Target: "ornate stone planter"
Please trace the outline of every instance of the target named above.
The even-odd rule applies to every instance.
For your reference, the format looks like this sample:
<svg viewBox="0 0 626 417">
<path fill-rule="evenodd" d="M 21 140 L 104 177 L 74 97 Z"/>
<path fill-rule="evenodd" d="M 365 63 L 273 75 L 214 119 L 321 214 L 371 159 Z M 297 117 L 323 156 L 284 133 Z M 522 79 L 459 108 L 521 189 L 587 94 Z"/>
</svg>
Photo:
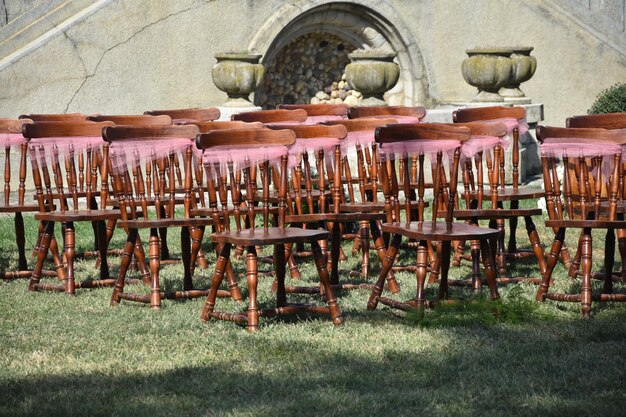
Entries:
<svg viewBox="0 0 626 417">
<path fill-rule="evenodd" d="M 213 81 L 217 88 L 227 93 L 228 97 L 227 101 L 222 105 L 225 107 L 255 107 L 249 100 L 249 94 L 257 88 L 263 78 L 264 72 L 264 66 L 258 62 L 262 55 L 258 54 L 244 53 L 219 53 L 215 55 L 217 62 L 212 69 L 212 75 Z"/>
<path fill-rule="evenodd" d="M 394 87 L 398 81 L 399 77 L 399 66 L 393 60 L 397 54 L 373 50 L 358 50 L 348 55 L 352 62 L 345 67 L 346 79 L 351 88 L 361 92 L 364 97 L 359 106 L 382 106 L 387 105 L 383 97 L 384 93 Z"/>
<path fill-rule="evenodd" d="M 525 97 L 525 95 L 519 87 L 521 83 L 529 80 L 535 73 L 537 63 L 535 57 L 530 55 L 531 51 L 535 48 L 531 47 L 515 47 L 511 55 L 511 59 L 513 63 L 512 77 L 511 82 L 499 90 L 499 94 L 504 97 L 516 98 Z"/>
<path fill-rule="evenodd" d="M 464 78 L 469 84 L 478 88 L 479 92 L 472 101 L 483 102 L 501 102 L 505 99 L 497 92 L 503 87 L 511 82 L 513 67 L 513 62 L 510 57 L 513 52 L 513 48 L 477 48 L 466 50 L 468 57 L 462 62 L 462 73 Z"/>
</svg>

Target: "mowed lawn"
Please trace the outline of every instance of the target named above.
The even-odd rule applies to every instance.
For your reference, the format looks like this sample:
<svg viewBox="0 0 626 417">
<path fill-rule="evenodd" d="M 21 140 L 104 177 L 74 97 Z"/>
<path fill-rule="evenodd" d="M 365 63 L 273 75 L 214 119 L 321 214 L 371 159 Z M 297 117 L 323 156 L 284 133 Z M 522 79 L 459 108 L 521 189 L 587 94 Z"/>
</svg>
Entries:
<svg viewBox="0 0 626 417">
<path fill-rule="evenodd" d="M 464 297 L 468 302 L 427 311 L 423 319 L 382 306 L 372 313 L 365 310 L 369 290 L 337 293 L 346 324 L 335 328 L 326 317 L 310 316 L 261 320 L 260 333 L 248 334 L 244 328 L 229 322 L 202 323 L 199 318 L 204 299 L 189 301 L 164 301 L 161 311 L 126 301 L 116 307 L 109 307 L 111 289 L 79 290 L 76 295 L 27 292 L 27 280 L 0 281 L 0 415 L 13 416 L 192 416 L 361 415 L 490 416 L 494 415 L 563 416 L 622 416 L 626 414 L 626 304 L 594 304 L 591 319 L 583 320 L 578 303 L 534 302 L 535 286 L 528 284 L 500 286 L 502 300 L 496 303 L 462 288 L 451 288 L 452 295 Z M 3 268 L 14 269 L 17 261 L 12 217 L 0 218 L 0 256 Z M 162 286 L 167 289 L 181 287 L 182 265 L 162 267 Z M 402 290 L 397 299 L 413 298 L 416 284 L 413 273 L 397 273 Z M 555 277 L 558 288 L 579 290 L 581 281 L 567 278 L 565 268 L 558 264 Z M 507 271 L 514 276 L 538 276 L 534 263 L 524 260 Z M 77 251 L 90 249 L 92 238 L 91 224 L 80 224 Z M 602 233 L 594 233 L 594 270 L 601 271 L 604 241 Z M 97 277 L 93 258 L 77 262 L 77 277 Z M 261 305 L 271 303 L 271 275 L 260 278 Z M 315 282 L 315 269 L 311 260 L 300 260 L 303 282 Z M 38 225 L 26 215 L 27 247 L 34 245 Z M 173 255 L 179 257 L 179 230 L 171 229 L 167 238 Z M 351 242 L 343 244 L 349 259 L 341 268 L 359 268 L 360 257 L 350 256 Z M 211 270 L 196 270 L 196 285 L 208 286 Z M 223 298 L 217 306 L 233 312 L 246 307 Z M 451 277 L 467 277 L 471 272 L 466 263 L 460 268 L 451 267 Z M 544 247 L 550 246 L 552 236 L 537 219 Z M 370 281 L 377 275 L 379 264 L 373 251 Z M 402 263 L 414 262 L 415 253 L 406 249 L 401 258 Z M 520 246 L 529 244 L 520 221 L 518 233 Z M 125 235 L 118 230 L 112 247 L 121 247 Z M 566 237 L 571 249 L 578 239 L 575 230 Z M 112 274 L 117 273 L 119 258 L 111 256 Z M 211 262 L 216 258 L 206 240 L 204 248 Z M 234 263 L 237 273 L 244 273 L 243 261 Z M 245 277 L 238 282 L 246 296 Z M 429 286 L 429 295 L 436 295 L 436 286 Z M 616 283 L 616 289 L 624 291 L 626 286 Z M 270 273 L 272 264 L 261 264 Z M 616 269 L 622 268 L 617 255 Z"/>
</svg>

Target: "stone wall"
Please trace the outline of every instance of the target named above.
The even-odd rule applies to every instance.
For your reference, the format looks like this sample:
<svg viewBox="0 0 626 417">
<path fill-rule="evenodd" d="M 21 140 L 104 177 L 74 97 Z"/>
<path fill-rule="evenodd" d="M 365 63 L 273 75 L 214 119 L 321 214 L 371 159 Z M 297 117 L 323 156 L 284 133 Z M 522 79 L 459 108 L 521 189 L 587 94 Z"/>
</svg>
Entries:
<svg viewBox="0 0 626 417">
<path fill-rule="evenodd" d="M 566 116 L 585 112 L 598 93 L 616 82 L 626 80 L 626 52 L 567 13 L 562 4 L 580 0 L 527 0 L 522 2 L 494 0 L 471 2 L 464 0 L 344 0 L 340 2 L 325 0 L 263 0 L 93 0 L 99 7 L 61 30 L 55 25 L 42 37 L 19 44 L 19 51 L 5 51 L 0 57 L 0 117 L 14 117 L 22 113 L 39 112 L 136 113 L 155 108 L 220 105 L 226 96 L 212 84 L 210 73 L 216 52 L 256 48 L 269 63 L 294 39 L 313 33 L 330 33 L 360 47 L 383 47 L 397 52 L 402 78 L 388 99 L 391 103 L 436 106 L 442 103 L 470 100 L 476 91 L 463 80 L 460 67 L 467 48 L 492 45 L 532 45 L 538 62 L 537 73 L 521 87 L 534 102 L 544 103 L 546 124 L 563 125 Z M 12 0 L 6 3 L 25 5 L 27 0 Z M 73 4 L 88 4 L 86 0 L 67 0 Z"/>
</svg>

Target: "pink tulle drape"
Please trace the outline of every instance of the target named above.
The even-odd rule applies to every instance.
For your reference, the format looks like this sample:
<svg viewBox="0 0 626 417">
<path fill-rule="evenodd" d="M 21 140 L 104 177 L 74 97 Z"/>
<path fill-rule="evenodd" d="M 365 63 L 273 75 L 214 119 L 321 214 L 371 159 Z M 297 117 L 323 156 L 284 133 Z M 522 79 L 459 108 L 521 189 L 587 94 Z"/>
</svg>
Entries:
<svg viewBox="0 0 626 417">
<path fill-rule="evenodd" d="M 375 138 L 374 136 L 375 132 L 374 130 L 367 130 L 363 131 L 356 131 L 348 132 L 347 136 L 341 141 L 341 151 L 344 156 L 355 150 L 357 146 L 366 147 L 370 146 L 374 142 Z"/>
<path fill-rule="evenodd" d="M 486 120 L 485 123 L 496 124 L 504 124 L 507 129 L 507 134 L 501 138 L 501 145 L 503 149 L 507 149 L 509 145 L 513 138 L 512 134 L 513 130 L 517 127 L 519 132 L 519 137 L 524 135 L 529 131 L 529 126 L 524 119 L 506 118 L 500 118 L 498 119 Z"/>
<path fill-rule="evenodd" d="M 622 155 L 622 147 L 615 143 L 593 140 L 582 142 L 580 138 L 546 138 L 540 146 L 542 156 L 563 158 L 562 157 L 574 158 L 583 157 L 587 158 L 596 157 L 604 157 L 602 160 L 602 169 L 603 175 L 607 178 L 610 176 L 613 169 L 614 159 L 612 156 L 618 154 Z"/>
<path fill-rule="evenodd" d="M 112 142 L 109 149 L 112 169 L 114 174 L 119 173 L 126 169 L 131 170 L 133 165 L 138 163 L 142 165 L 146 163 L 163 158 L 167 158 L 170 154 L 183 153 L 190 147 L 193 154 L 200 157 L 200 153 L 191 139 L 187 138 L 169 138 L 157 137 L 155 138 L 147 138 L 127 140 L 120 140 Z"/>
<path fill-rule="evenodd" d="M 461 146 L 461 142 L 457 140 L 443 140 L 421 139 L 414 140 L 410 140 L 394 142 L 379 144 L 378 149 L 379 155 L 392 159 L 406 155 L 426 154 L 430 155 L 437 154 L 440 150 L 444 154 L 450 156 L 454 150 Z"/>
<path fill-rule="evenodd" d="M 307 120 L 302 124 L 307 125 L 312 125 L 328 121 L 346 120 L 345 119 L 347 118 L 342 116 L 336 115 L 320 115 L 318 116 L 308 116 Z"/>
<path fill-rule="evenodd" d="M 372 116 L 368 116 L 367 118 L 382 119 L 394 119 L 396 122 L 396 124 L 413 124 L 420 123 L 420 118 L 415 116 L 395 115 L 376 115 Z"/>
<path fill-rule="evenodd" d="M 232 166 L 233 172 L 253 166 L 263 162 L 268 161 L 270 165 L 274 165 L 278 163 L 284 155 L 289 155 L 289 149 L 285 146 L 262 146 L 240 145 L 233 145 L 231 146 L 218 146 L 209 148 L 204 150 L 202 157 L 206 172 L 209 178 L 215 178 L 218 170 L 220 175 L 228 175 Z M 289 165 L 294 167 L 297 162 L 294 158 L 290 158 Z"/>
<path fill-rule="evenodd" d="M 55 148 L 60 153 L 65 153 L 71 149 L 74 153 L 78 153 L 90 148 L 100 147 L 104 145 L 104 141 L 101 136 L 72 136 L 68 137 L 56 137 L 34 138 L 29 140 L 29 146 L 38 150 L 43 149 L 47 154 L 51 154 Z"/>
<path fill-rule="evenodd" d="M 469 141 L 463 142 L 461 149 L 461 153 L 464 158 L 470 158 L 477 154 L 486 150 L 490 150 L 494 148 L 499 144 L 501 144 L 501 138 L 496 136 L 488 136 L 472 135 Z"/>
<path fill-rule="evenodd" d="M 10 147 L 14 146 L 19 145 L 26 142 L 26 140 L 22 135 L 21 133 L 0 133 L 0 144 L 4 145 L 4 147 Z"/>
</svg>

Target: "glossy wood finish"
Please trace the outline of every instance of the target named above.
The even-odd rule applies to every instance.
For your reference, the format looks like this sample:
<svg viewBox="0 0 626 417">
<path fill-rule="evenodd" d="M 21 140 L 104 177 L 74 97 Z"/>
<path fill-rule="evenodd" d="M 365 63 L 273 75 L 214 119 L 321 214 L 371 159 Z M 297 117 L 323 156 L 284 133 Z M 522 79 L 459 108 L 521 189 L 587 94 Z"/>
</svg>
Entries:
<svg viewBox="0 0 626 417">
<path fill-rule="evenodd" d="M 305 122 L 308 116 L 307 111 L 302 109 L 290 110 L 279 109 L 277 110 L 266 110 L 247 112 L 236 114 L 231 117 L 232 121 L 260 122 L 265 124 L 291 122 L 298 123 Z"/>
<path fill-rule="evenodd" d="M 509 201 L 509 209 L 514 210 L 518 209 L 521 200 L 537 199 L 545 195 L 539 190 L 519 186 L 519 179 L 520 146 L 519 139 L 519 129 L 515 127 L 511 133 L 512 139 L 510 144 L 512 148 L 510 164 L 505 162 L 505 152 L 500 152 L 499 160 L 495 164 L 494 169 L 498 169 L 499 174 L 498 205 L 504 209 L 503 202 Z M 509 118 L 520 120 L 525 119 L 525 108 L 519 107 L 490 106 L 492 107 L 483 107 L 459 109 L 453 112 L 453 123 L 464 123 Z M 516 234 L 518 221 L 518 217 L 509 217 L 509 238 L 505 248 L 505 235 L 501 236 L 498 242 L 498 266 L 501 274 L 506 273 L 505 260 L 514 261 L 518 259 L 536 256 L 535 250 L 517 248 Z M 511 186 L 505 186 L 506 169 L 511 169 L 512 182 Z M 462 251 L 459 247 L 456 251 L 455 264 L 459 264 Z M 529 216 L 523 217 L 529 233 L 532 220 Z M 569 263 L 569 254 L 566 248 L 562 255 L 564 262 Z M 504 228 L 503 219 L 498 219 L 498 228 L 503 232 Z M 488 191 L 490 198 L 492 191 Z"/>
<path fill-rule="evenodd" d="M 571 128 L 600 128 L 612 130 L 615 129 L 622 129 L 626 128 L 626 113 L 611 113 L 607 114 L 598 114 L 574 116 L 566 119 L 566 127 Z"/>
<path fill-rule="evenodd" d="M 211 318 L 236 322 L 247 326 L 248 331 L 258 331 L 259 317 L 307 312 L 329 314 L 334 324 L 341 324 L 343 320 L 331 286 L 325 260 L 318 241 L 328 239 L 328 232 L 324 230 L 310 230 L 286 226 L 288 175 L 287 162 L 289 157 L 285 153 L 278 166 L 272 166 L 266 161 L 252 167 L 245 167 L 241 175 L 230 168 L 230 173 L 216 175 L 217 179 L 207 175 L 207 191 L 214 219 L 222 218 L 219 230 L 211 235 L 212 240 L 222 246 L 213 277 L 211 291 L 205 303 L 201 317 L 205 322 Z M 285 281 L 286 265 L 293 243 L 305 242 L 311 245 L 327 307 L 288 303 Z M 248 310 L 244 313 L 229 313 L 215 311 L 217 293 L 229 262 L 231 249 L 234 245 L 246 247 L 246 271 L 249 295 Z M 290 145 L 295 143 L 296 134 L 290 130 L 253 129 L 232 131 L 213 131 L 199 135 L 196 141 L 198 147 L 205 149 L 232 143 L 236 135 L 236 142 L 243 146 L 272 145 Z M 276 308 L 261 309 L 257 302 L 258 260 L 257 246 L 273 246 L 276 277 Z M 277 193 L 278 212 L 273 216 L 270 209 L 270 193 Z M 212 170 L 211 162 L 205 161 L 205 170 Z M 240 208 L 243 204 L 248 208 L 243 214 Z M 244 229 L 243 224 L 248 224 L 248 229 Z M 215 172 L 222 172 L 219 166 Z M 273 192 L 269 187 L 273 183 Z M 243 178 L 243 183 L 237 178 Z"/>
<path fill-rule="evenodd" d="M 437 254 L 436 265 L 431 264 L 431 269 L 440 272 L 439 299 L 446 299 L 448 295 L 448 274 L 452 242 L 460 240 L 478 240 L 483 258 L 484 268 L 492 300 L 498 298 L 492 248 L 499 231 L 466 224 L 453 222 L 460 155 L 460 147 L 454 152 L 447 175 L 442 152 L 431 158 L 434 194 L 432 202 L 433 214 L 431 220 L 425 220 L 422 208 L 416 212 L 409 208 L 415 193 L 409 181 L 399 182 L 397 169 L 400 165 L 404 171 L 404 178 L 410 178 L 411 159 L 417 160 L 417 200 L 424 203 L 425 189 L 425 160 L 432 156 L 421 154 L 405 154 L 391 160 L 381 153 L 379 164 L 380 180 L 383 190 L 387 220 L 382 226 L 382 231 L 392 234 L 380 275 L 367 303 L 368 310 L 376 309 L 379 302 L 389 306 L 405 310 L 417 309 L 419 315 L 423 314 L 423 309 L 432 304 L 426 297 L 424 289 L 427 270 L 429 241 L 441 241 L 441 246 Z M 382 296 L 383 284 L 395 261 L 403 236 L 418 240 L 416 267 L 417 289 L 416 297 L 412 300 L 401 302 Z M 405 140 L 425 140 L 454 139 L 466 142 L 470 137 L 470 129 L 466 127 L 424 124 L 390 125 L 376 130 L 376 143 L 388 143 Z M 445 212 L 445 222 L 438 222 L 436 218 L 440 208 Z M 400 216 L 400 209 L 404 205 L 404 221 Z"/>
<path fill-rule="evenodd" d="M 87 120 L 98 122 L 110 121 L 118 125 L 169 125 L 172 123 L 172 119 L 167 115 L 151 116 L 153 115 L 92 115 L 87 118 Z"/>
<path fill-rule="evenodd" d="M 302 109 L 306 111 L 308 116 L 345 116 L 347 117 L 349 106 L 345 104 L 279 104 L 276 109 L 294 110 L 298 109 Z"/>
<path fill-rule="evenodd" d="M 156 116 L 159 115 L 165 115 L 170 116 L 172 120 L 183 119 L 199 121 L 211 121 L 219 119 L 220 115 L 220 109 L 213 107 L 207 108 L 192 108 L 180 109 L 158 110 L 147 111 L 143 114 Z"/>
<path fill-rule="evenodd" d="M 238 130 L 245 129 L 262 128 L 263 124 L 260 122 L 227 121 L 207 121 L 195 122 L 189 121 L 181 124 L 192 124 L 196 125 L 201 133 L 205 133 L 214 130 Z"/>
<path fill-rule="evenodd" d="M 588 157 L 582 156 L 576 157 L 562 156 L 563 165 L 569 168 L 564 170 L 562 182 L 557 173 L 558 158 L 542 153 L 542 166 L 549 221 L 545 224 L 554 231 L 555 237 L 548 257 L 546 273 L 536 295 L 538 301 L 549 299 L 560 301 L 580 302 L 583 317 L 590 317 L 592 301 L 626 301 L 626 294 L 614 294 L 612 271 L 614 263 L 614 229 L 626 229 L 623 213 L 618 213 L 618 201 L 623 200 L 623 189 L 621 179 L 621 152 L 614 155 Z M 582 272 L 582 282 L 580 294 L 568 294 L 550 291 L 550 280 L 565 238 L 567 228 L 581 228 L 581 234 L 579 239 L 580 265 Z M 621 136 L 626 140 L 626 132 L 610 131 L 602 129 L 553 128 L 540 126 L 537 130 L 538 138 L 572 138 L 577 141 L 588 142 L 616 139 Z M 600 294 L 593 294 L 591 286 L 592 270 L 592 229 L 607 229 L 609 252 L 604 255 L 604 285 Z M 608 197 L 608 205 L 604 211 L 601 207 L 603 190 Z M 612 164 L 611 172 L 606 176 L 602 164 Z M 576 193 L 579 198 L 573 198 Z"/>
<path fill-rule="evenodd" d="M 29 119 L 35 122 L 55 122 L 62 121 L 66 122 L 77 121 L 84 121 L 87 119 L 88 115 L 80 113 L 70 113 L 66 114 L 28 114 L 20 115 L 18 119 Z"/>
<path fill-rule="evenodd" d="M 390 116 L 408 116 L 422 118 L 426 115 L 426 111 L 424 107 L 418 106 L 414 107 L 404 106 L 372 106 L 370 107 L 351 107 L 348 111 L 348 118 L 353 119 L 367 117 Z"/>
<path fill-rule="evenodd" d="M 107 147 L 101 148 L 72 149 L 67 152 L 60 152 L 57 146 L 47 148 L 37 145 L 39 139 L 64 137 L 71 144 L 72 138 L 81 136 L 100 137 L 102 129 L 113 124 L 112 122 L 68 121 L 41 122 L 22 125 L 22 135 L 29 140 L 29 151 L 39 212 L 35 215 L 35 219 L 40 221 L 41 238 L 37 250 L 37 261 L 29 283 L 29 290 L 33 291 L 42 290 L 57 291 L 74 294 L 76 289 L 113 285 L 114 280 L 110 279 L 107 258 L 107 249 L 108 245 L 104 221 L 116 219 L 120 215 L 114 210 L 97 210 L 96 197 L 105 202 L 108 196 Z M 90 221 L 96 228 L 96 235 L 100 260 L 100 279 L 77 282 L 74 275 L 75 247 L 75 230 L 74 223 L 79 221 Z M 61 223 L 63 235 L 64 265 L 59 259 L 55 259 L 56 274 L 64 280 L 62 284 L 40 283 L 43 272 L 43 265 L 49 250 L 55 255 L 54 240 L 54 224 Z"/>
</svg>

